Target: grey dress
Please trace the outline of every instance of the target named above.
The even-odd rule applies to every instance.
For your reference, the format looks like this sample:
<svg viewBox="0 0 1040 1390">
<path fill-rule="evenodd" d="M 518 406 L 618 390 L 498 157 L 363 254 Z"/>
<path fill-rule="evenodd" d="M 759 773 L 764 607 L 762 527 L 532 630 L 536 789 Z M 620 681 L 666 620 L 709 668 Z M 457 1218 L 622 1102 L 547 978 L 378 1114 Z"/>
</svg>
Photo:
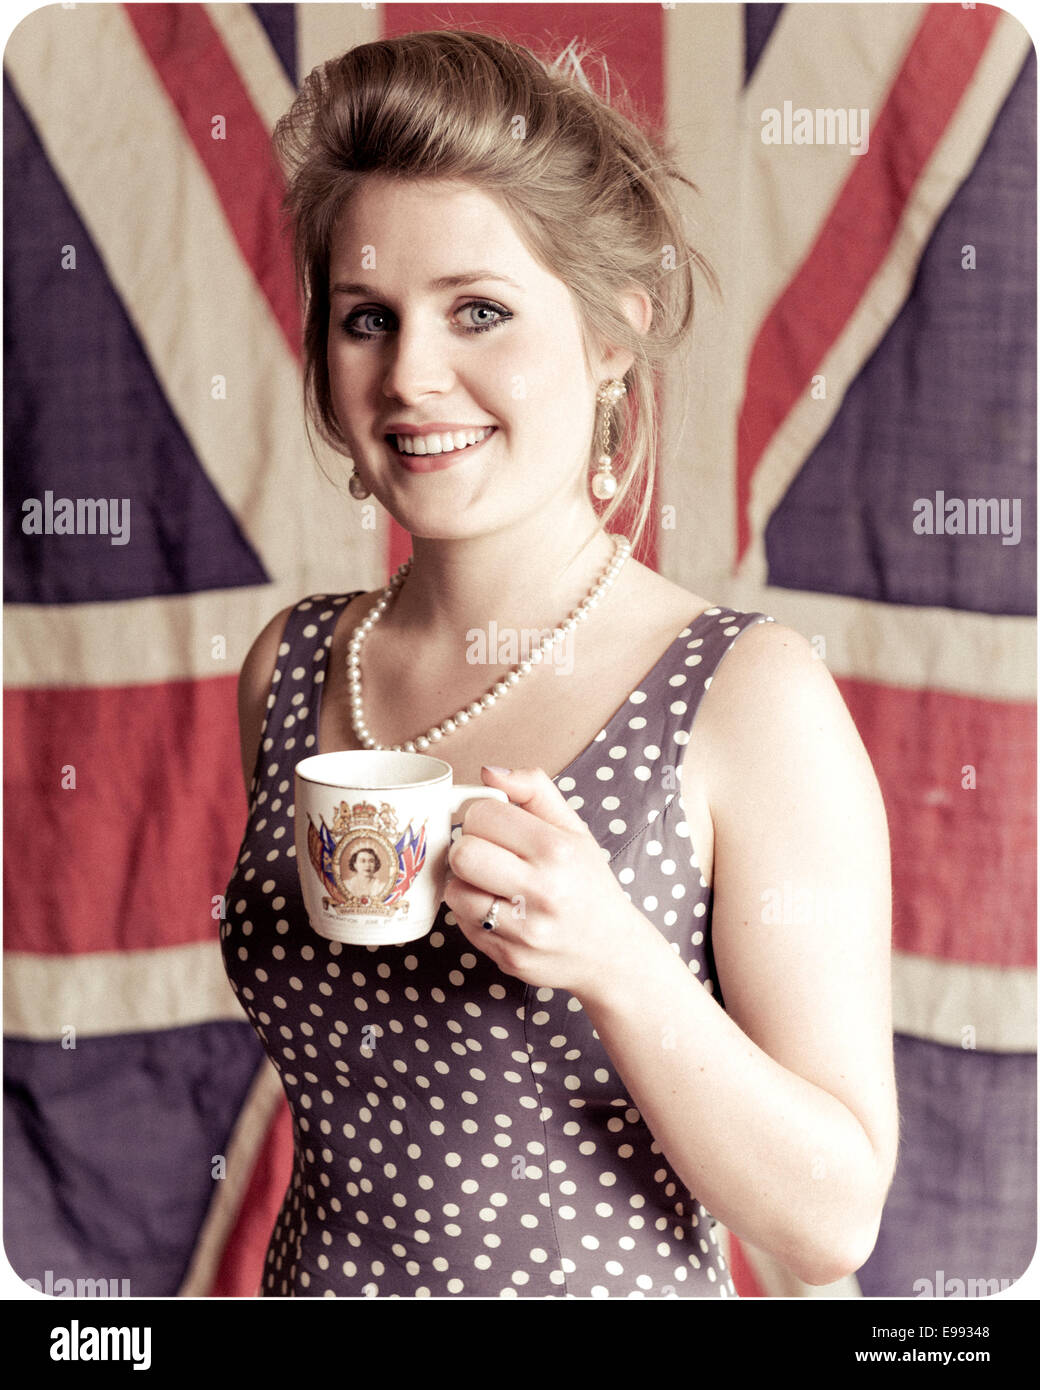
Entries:
<svg viewBox="0 0 1040 1390">
<path fill-rule="evenodd" d="M 577 1000 L 564 990 L 527 986 L 472 949 L 444 904 L 428 937 L 402 946 L 360 947 L 326 941 L 310 929 L 299 889 L 293 843 L 293 767 L 318 748 L 320 699 L 334 626 L 352 595 L 312 595 L 292 608 L 278 653 L 251 790 L 248 824 L 227 893 L 221 948 L 230 983 L 284 1083 L 294 1127 L 294 1169 L 267 1250 L 260 1292 L 268 1296 L 413 1297 L 733 1297 L 736 1293 L 708 1211 L 684 1187 L 653 1138 Z M 678 793 L 677 771 L 699 703 L 721 659 L 743 629 L 770 617 L 712 607 L 682 631 L 591 742 L 554 781 L 603 847 L 625 891 L 721 1003 L 711 946 L 711 894 L 697 864 Z"/>
</svg>

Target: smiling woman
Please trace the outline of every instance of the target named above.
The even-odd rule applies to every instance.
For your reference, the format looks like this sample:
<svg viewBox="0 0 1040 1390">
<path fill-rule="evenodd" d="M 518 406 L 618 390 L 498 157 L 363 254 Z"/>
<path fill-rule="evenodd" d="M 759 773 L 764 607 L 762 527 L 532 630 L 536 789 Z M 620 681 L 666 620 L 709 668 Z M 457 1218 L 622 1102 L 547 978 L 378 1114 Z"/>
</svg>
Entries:
<svg viewBox="0 0 1040 1390">
<path fill-rule="evenodd" d="M 870 1254 L 893 1167 L 897 1129 L 888 992 L 889 894 L 887 829 L 874 773 L 832 680 L 798 633 L 679 588 L 631 556 L 652 502 L 657 433 L 653 376 L 691 329 L 698 253 L 686 243 L 673 183 L 686 182 L 659 141 L 599 99 L 581 79 L 502 39 L 447 30 L 367 44 L 315 69 L 278 129 L 304 309 L 305 406 L 318 432 L 353 465 L 352 494 L 373 496 L 412 534 L 413 554 L 383 593 L 314 594 L 276 615 L 254 642 L 239 679 L 242 756 L 251 809 L 221 935 L 227 973 L 284 1083 L 296 1130 L 294 1172 L 268 1248 L 261 1292 L 274 1296 L 726 1297 L 734 1294 L 715 1218 L 819 1285 L 855 1269 Z M 461 783 L 488 785 L 509 799 L 472 802 L 448 854 L 450 873 L 433 930 L 404 947 L 347 947 L 310 930 L 292 854 L 291 768 L 308 753 L 364 748 L 436 751 Z M 841 909 L 779 932 L 763 901 L 840 901 Z M 500 636 L 546 634 L 514 667 L 502 669 Z M 349 863 L 357 887 L 393 870 L 367 848 Z M 573 641 L 565 670 L 548 656 Z"/>
<path fill-rule="evenodd" d="M 589 460 L 596 380 L 629 371 L 634 356 L 618 350 L 586 356 L 579 317 L 567 285 L 529 253 L 511 218 L 492 195 L 459 179 L 397 179 L 369 174 L 337 218 L 330 248 L 330 273 L 335 284 L 327 334 L 330 427 L 345 441 L 363 485 L 416 537 L 438 537 L 478 535 L 553 513 L 575 538 L 588 536 L 592 521 L 584 472 Z M 364 247 L 370 247 L 378 285 L 350 284 L 348 277 Z M 500 271 L 434 274 L 445 259 L 445 247 L 452 247 L 451 264 L 470 265 L 490 257 Z M 417 239 L 416 226 L 436 227 L 438 235 Z M 446 417 L 444 401 L 459 401 L 459 409 Z M 429 400 L 437 399 L 436 419 L 430 419 Z M 483 298 L 495 288 L 501 299 Z M 630 313 L 639 315 L 637 295 Z"/>
<path fill-rule="evenodd" d="M 715 279 L 703 256 L 687 244 L 673 183 L 694 188 L 665 149 L 584 85 L 517 46 L 476 33 L 418 33 L 401 40 L 364 45 L 315 70 L 275 132 L 276 143 L 291 177 L 287 204 L 295 234 L 296 268 L 306 306 L 304 336 L 307 402 L 321 436 L 354 457 L 364 478 L 364 442 L 348 409 L 341 423 L 335 400 L 335 359 L 354 371 L 369 346 L 379 355 L 379 340 L 401 331 L 435 355 L 430 316 L 478 352 L 505 331 L 515 342 L 498 354 L 513 413 L 564 412 L 558 392 L 540 389 L 550 372 L 537 376 L 535 351 L 568 331 L 587 361 L 595 338 L 630 353 L 625 476 L 603 522 L 634 506 L 636 540 L 651 506 L 656 440 L 653 374 L 685 338 L 693 319 L 695 268 Z M 592 440 L 591 402 L 586 390 L 581 413 L 555 441 L 574 435 Z M 445 422 L 470 427 L 497 422 L 469 417 Z M 426 423 L 404 416 L 405 433 Z M 424 251 L 438 253 L 426 276 Z"/>
</svg>

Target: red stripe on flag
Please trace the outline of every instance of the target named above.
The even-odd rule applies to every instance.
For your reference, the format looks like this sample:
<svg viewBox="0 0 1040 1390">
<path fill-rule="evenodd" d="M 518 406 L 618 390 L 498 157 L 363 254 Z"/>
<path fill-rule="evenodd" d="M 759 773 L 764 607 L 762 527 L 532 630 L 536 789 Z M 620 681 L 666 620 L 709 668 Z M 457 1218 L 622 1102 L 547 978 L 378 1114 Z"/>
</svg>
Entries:
<svg viewBox="0 0 1040 1390">
<path fill-rule="evenodd" d="M 1036 965 L 1036 808 L 1034 775 L 1036 760 L 1036 710 L 1033 705 L 994 702 L 925 689 L 903 689 L 843 678 L 837 682 L 873 762 L 888 812 L 893 868 L 893 944 L 900 950 L 942 960 L 1005 967 Z"/>
<path fill-rule="evenodd" d="M 266 1252 L 292 1172 L 293 1146 L 292 1122 L 284 1096 L 279 1103 L 255 1162 L 237 1217 L 226 1241 L 208 1297 L 255 1297 L 261 1284 Z"/>
<path fill-rule="evenodd" d="M 867 154 L 852 157 L 852 169 L 808 256 L 766 316 L 751 351 L 738 425 L 736 563 L 742 559 L 750 542 L 749 502 L 753 477 L 765 449 L 856 310 L 890 248 L 913 188 L 962 98 L 1002 12 L 987 4 L 968 11 L 953 5 L 929 5 L 873 128 Z"/>
<path fill-rule="evenodd" d="M 752 1266 L 737 1237 L 731 1231 L 729 1235 L 730 1253 L 730 1271 L 738 1296 L 742 1298 L 760 1298 L 767 1297 L 756 1276 Z"/>
<path fill-rule="evenodd" d="M 126 13 L 213 183 L 232 233 L 268 302 L 293 355 L 299 358 L 301 347 L 301 323 L 294 282 L 290 241 L 281 229 L 280 206 L 285 184 L 266 129 L 203 4 L 125 4 Z M 226 139 L 213 139 L 213 119 L 224 117 Z"/>
<path fill-rule="evenodd" d="M 383 37 L 399 37 L 411 32 L 456 29 L 488 34 L 528 46 L 541 58 L 551 60 L 575 38 L 586 43 L 606 60 L 612 83 L 619 79 L 653 128 L 665 129 L 664 48 L 663 16 L 660 6 L 641 4 L 558 3 L 546 4 L 451 4 L 435 7 L 424 4 L 400 3 L 381 7 Z M 636 557 L 652 568 L 657 568 L 657 524 L 659 512 L 656 483 L 648 527 Z M 388 565 L 392 571 L 410 554 L 410 536 L 391 520 Z M 600 80 L 601 70 L 593 60 L 584 67 L 595 87 Z"/>
<path fill-rule="evenodd" d="M 51 955 L 165 947 L 218 939 L 218 922 L 213 916 L 213 897 L 224 893 L 240 846 L 247 810 L 240 763 L 235 677 L 128 687 L 14 690 L 4 695 L 5 801 L 5 949 Z"/>
</svg>

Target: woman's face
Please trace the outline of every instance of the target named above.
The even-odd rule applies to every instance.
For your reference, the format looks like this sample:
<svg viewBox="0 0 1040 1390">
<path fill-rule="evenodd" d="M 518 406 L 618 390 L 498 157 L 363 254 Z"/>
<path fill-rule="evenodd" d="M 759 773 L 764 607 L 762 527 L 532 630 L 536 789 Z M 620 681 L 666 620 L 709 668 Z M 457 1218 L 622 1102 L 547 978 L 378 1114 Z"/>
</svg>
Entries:
<svg viewBox="0 0 1040 1390">
<path fill-rule="evenodd" d="M 363 851 L 358 852 L 356 863 L 358 872 L 369 875 L 375 874 L 376 862 L 374 854 L 370 851 Z"/>
<path fill-rule="evenodd" d="M 467 184 L 433 180 L 399 182 L 369 175 L 340 216 L 331 248 L 328 352 L 331 394 L 336 416 L 360 475 L 375 496 L 411 534 L 440 539 L 485 534 L 549 510 L 563 519 L 590 509 L 587 469 L 598 382 L 627 371 L 632 355 L 610 354 L 585 364 L 575 303 L 566 287 L 530 256 L 508 217 L 489 196 Z M 436 434 L 494 426 L 492 435 L 479 445 L 417 456 L 399 453 L 394 433 L 437 424 Z M 446 277 L 460 277 L 457 284 L 436 283 Z"/>
</svg>

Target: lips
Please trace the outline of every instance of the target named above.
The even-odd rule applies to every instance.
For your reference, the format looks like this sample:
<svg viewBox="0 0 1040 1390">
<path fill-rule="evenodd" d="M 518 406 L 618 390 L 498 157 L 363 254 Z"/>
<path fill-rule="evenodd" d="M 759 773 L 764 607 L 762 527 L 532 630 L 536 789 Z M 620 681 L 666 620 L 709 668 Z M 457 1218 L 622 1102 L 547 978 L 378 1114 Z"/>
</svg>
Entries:
<svg viewBox="0 0 1040 1390">
<path fill-rule="evenodd" d="M 440 471 L 449 468 L 461 458 L 467 457 L 483 447 L 497 434 L 497 427 L 490 427 L 490 431 L 485 438 L 474 443 L 447 451 L 422 455 L 404 453 L 397 448 L 395 436 L 388 437 L 387 444 L 393 456 L 405 471 L 416 474 Z"/>
</svg>

